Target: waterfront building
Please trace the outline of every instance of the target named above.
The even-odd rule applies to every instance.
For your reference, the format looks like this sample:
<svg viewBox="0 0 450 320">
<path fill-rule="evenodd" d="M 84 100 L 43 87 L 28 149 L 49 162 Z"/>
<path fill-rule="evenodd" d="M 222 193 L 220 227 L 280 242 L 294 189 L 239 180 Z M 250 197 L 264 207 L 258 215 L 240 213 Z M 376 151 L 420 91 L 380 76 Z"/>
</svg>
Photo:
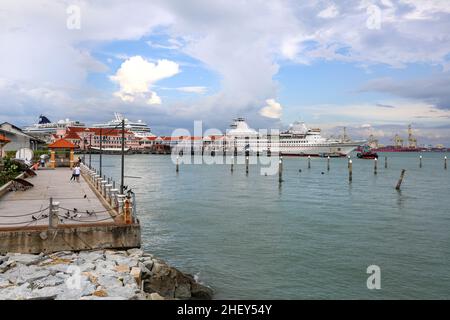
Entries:
<svg viewBox="0 0 450 320">
<path fill-rule="evenodd" d="M 28 148 L 32 150 L 37 150 L 41 148 L 45 145 L 45 141 L 41 139 L 28 134 L 18 127 L 8 122 L 3 122 L 5 123 L 0 124 L 0 134 L 4 137 L 9 140 L 9 143 L 2 148 L 4 153 L 7 151 L 16 151 L 22 148 Z"/>
</svg>

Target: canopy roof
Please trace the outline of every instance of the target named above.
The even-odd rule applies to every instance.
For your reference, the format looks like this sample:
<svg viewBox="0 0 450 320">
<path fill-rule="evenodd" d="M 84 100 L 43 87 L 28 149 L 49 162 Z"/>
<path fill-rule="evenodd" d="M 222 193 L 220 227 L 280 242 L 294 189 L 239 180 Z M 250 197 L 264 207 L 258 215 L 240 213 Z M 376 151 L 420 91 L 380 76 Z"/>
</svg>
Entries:
<svg viewBox="0 0 450 320">
<path fill-rule="evenodd" d="M 76 146 L 72 143 L 64 139 L 60 139 L 56 141 L 48 146 L 48 148 L 55 149 L 74 149 Z"/>
</svg>

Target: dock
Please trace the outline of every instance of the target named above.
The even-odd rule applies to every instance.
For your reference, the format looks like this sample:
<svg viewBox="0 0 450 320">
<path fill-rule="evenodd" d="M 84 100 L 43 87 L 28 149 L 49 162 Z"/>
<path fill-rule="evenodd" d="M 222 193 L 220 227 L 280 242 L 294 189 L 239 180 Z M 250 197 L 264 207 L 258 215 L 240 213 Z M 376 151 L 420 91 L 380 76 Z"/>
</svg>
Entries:
<svg viewBox="0 0 450 320">
<path fill-rule="evenodd" d="M 133 206 L 128 203 L 125 195 L 121 195 L 98 176 L 94 170 L 90 170 L 87 166 L 82 165 L 82 173 L 79 178 L 79 182 L 70 180 L 71 172 L 68 168 L 58 168 L 51 170 L 36 170 L 36 176 L 25 179 L 35 186 L 25 191 L 11 191 L 0 197 L 0 253 L 13 252 L 34 253 L 70 250 L 78 251 L 104 248 L 119 249 L 125 249 L 140 247 L 141 238 L 139 221 L 132 210 Z"/>
</svg>

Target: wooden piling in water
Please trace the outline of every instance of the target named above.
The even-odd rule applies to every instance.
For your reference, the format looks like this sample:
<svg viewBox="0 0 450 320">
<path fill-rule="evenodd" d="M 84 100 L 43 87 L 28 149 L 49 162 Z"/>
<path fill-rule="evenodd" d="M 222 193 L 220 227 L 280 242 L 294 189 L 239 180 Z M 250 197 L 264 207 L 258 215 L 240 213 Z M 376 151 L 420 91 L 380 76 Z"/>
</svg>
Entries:
<svg viewBox="0 0 450 320">
<path fill-rule="evenodd" d="M 422 168 L 422 155 L 420 155 L 419 160 L 419 168 Z"/>
<path fill-rule="evenodd" d="M 279 184 L 283 183 L 282 182 L 282 174 L 283 168 L 282 157 L 280 157 L 279 164 L 279 171 L 278 169 L 279 177 Z"/>
<path fill-rule="evenodd" d="M 249 158 L 250 157 L 246 156 L 246 175 L 248 175 L 249 171 Z"/>
<path fill-rule="evenodd" d="M 385 166 L 386 170 L 388 167 L 388 163 L 387 156 L 385 156 Z"/>
<path fill-rule="evenodd" d="M 376 157 L 374 160 L 374 175 L 377 175 L 377 166 L 378 160 Z"/>
<path fill-rule="evenodd" d="M 351 158 L 348 162 L 349 178 L 349 183 L 353 182 L 352 181 L 352 161 Z"/>
<path fill-rule="evenodd" d="M 444 159 L 444 169 L 447 170 L 447 156 L 445 156 Z"/>
<path fill-rule="evenodd" d="M 348 162 L 348 169 L 350 166 L 351 157 L 349 156 L 347 156 Z"/>
<path fill-rule="evenodd" d="M 179 171 L 179 158 L 177 155 L 176 164 L 176 173 L 180 172 Z"/>
<path fill-rule="evenodd" d="M 406 170 L 404 169 L 403 168 L 400 176 L 400 177 L 396 186 L 396 190 L 400 190 L 402 182 L 403 182 L 404 175 Z"/>
<path fill-rule="evenodd" d="M 308 169 L 311 169 L 311 158 L 312 157 L 308 156 Z"/>
<path fill-rule="evenodd" d="M 234 158 L 232 155 L 231 160 L 231 173 L 233 173 L 234 169 Z"/>
<path fill-rule="evenodd" d="M 328 156 L 327 159 L 327 171 L 330 171 L 330 156 Z"/>
</svg>

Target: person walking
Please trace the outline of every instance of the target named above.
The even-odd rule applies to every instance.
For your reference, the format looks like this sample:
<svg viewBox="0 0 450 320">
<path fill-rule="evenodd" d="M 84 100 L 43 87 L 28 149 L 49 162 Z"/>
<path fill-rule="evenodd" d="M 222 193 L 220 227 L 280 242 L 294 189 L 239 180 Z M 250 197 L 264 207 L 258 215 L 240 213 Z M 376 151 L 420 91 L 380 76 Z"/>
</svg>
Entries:
<svg viewBox="0 0 450 320">
<path fill-rule="evenodd" d="M 79 179 L 81 171 L 80 167 L 78 164 L 75 168 L 74 173 L 75 171 L 75 178 L 78 183 L 79 183 Z"/>
</svg>

